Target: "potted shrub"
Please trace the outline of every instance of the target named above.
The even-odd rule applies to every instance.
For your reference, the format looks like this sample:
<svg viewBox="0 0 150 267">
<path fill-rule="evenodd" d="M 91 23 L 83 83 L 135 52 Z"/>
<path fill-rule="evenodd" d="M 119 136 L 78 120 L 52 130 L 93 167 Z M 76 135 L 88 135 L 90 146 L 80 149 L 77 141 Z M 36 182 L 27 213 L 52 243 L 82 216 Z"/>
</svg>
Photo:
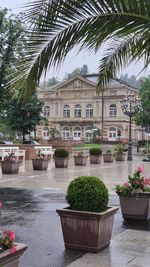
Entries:
<svg viewBox="0 0 150 267">
<path fill-rule="evenodd" d="M 27 245 L 15 242 L 15 233 L 12 231 L 6 229 L 2 231 L 0 231 L 0 266 L 5 267 L 18 267 L 19 263 L 19 258 L 27 248 Z M 2 203 L 0 201 L 0 208 L 2 207 Z"/>
<path fill-rule="evenodd" d="M 59 148 L 55 150 L 54 155 L 55 167 L 58 168 L 67 168 L 69 159 L 68 155 L 69 157 L 69 152 L 66 150 L 62 148 Z"/>
<path fill-rule="evenodd" d="M 83 152 L 79 152 L 75 155 L 74 156 L 74 162 L 76 166 L 85 166 L 87 162 L 87 157 L 89 156 L 85 155 L 84 154 Z"/>
<path fill-rule="evenodd" d="M 36 170 L 47 170 L 48 166 L 49 159 L 50 159 L 48 155 L 46 155 L 39 149 L 35 158 L 33 159 L 32 160 L 33 169 Z"/>
<path fill-rule="evenodd" d="M 123 153 L 124 147 L 125 146 L 121 143 L 120 143 L 116 145 L 114 149 L 115 157 L 116 161 L 124 161 L 125 159 L 125 154 Z"/>
<path fill-rule="evenodd" d="M 18 156 L 16 156 L 14 152 L 11 152 L 9 153 L 5 156 L 3 161 L 1 161 L 1 165 L 2 173 L 5 174 L 18 174 L 19 169 L 21 161 Z"/>
<path fill-rule="evenodd" d="M 103 153 L 103 158 L 104 162 L 113 162 L 114 160 L 114 156 L 111 150 L 109 148 L 104 155 Z"/>
<path fill-rule="evenodd" d="M 113 222 L 114 216 L 118 208 L 111 207 L 107 207 L 108 201 L 108 191 L 106 187 L 102 181 L 97 177 L 85 176 L 81 176 L 71 181 L 67 190 L 66 200 L 68 201 L 69 207 L 62 209 L 58 209 L 57 211 L 61 219 L 61 222 L 64 240 L 65 246 L 67 248 L 77 249 L 86 251 L 97 252 L 108 246 L 110 242 L 112 231 Z"/>
<path fill-rule="evenodd" d="M 92 148 L 89 150 L 90 156 L 90 163 L 93 164 L 99 164 L 101 161 L 102 150 L 99 148 Z"/>
<path fill-rule="evenodd" d="M 121 185 L 116 185 L 116 192 L 119 196 L 122 213 L 124 219 L 146 220 L 150 219 L 150 178 L 145 179 L 145 178 L 141 176 L 142 169 L 139 165 L 136 170 L 133 175 L 133 176 L 128 175 L 128 181 L 125 183 Z"/>
</svg>

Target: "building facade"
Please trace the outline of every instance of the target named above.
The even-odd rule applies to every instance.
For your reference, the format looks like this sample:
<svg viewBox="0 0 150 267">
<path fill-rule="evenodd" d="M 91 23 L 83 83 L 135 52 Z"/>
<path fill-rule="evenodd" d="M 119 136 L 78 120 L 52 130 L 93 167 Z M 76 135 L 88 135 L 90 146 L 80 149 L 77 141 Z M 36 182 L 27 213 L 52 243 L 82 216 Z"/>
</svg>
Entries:
<svg viewBox="0 0 150 267">
<path fill-rule="evenodd" d="M 38 91 L 38 98 L 44 102 L 43 112 L 45 117 L 49 120 L 48 126 L 44 126 L 42 125 L 37 127 L 37 138 L 43 140 L 47 140 L 50 138 L 49 129 L 55 127 L 58 131 L 63 140 L 82 141 L 90 142 L 95 129 L 100 129 L 103 140 L 110 141 L 122 141 L 127 142 L 128 140 L 129 118 L 122 113 L 120 100 L 128 94 L 134 94 L 138 96 L 138 90 L 118 80 L 113 80 L 107 88 L 105 88 L 103 93 L 97 94 L 96 90 L 97 80 L 97 75 L 86 75 L 85 77 L 78 75 L 71 79 L 52 87 L 41 86 Z M 135 126 L 133 123 L 132 128 L 132 133 L 133 139 L 138 139 L 137 134 L 135 131 Z"/>
</svg>

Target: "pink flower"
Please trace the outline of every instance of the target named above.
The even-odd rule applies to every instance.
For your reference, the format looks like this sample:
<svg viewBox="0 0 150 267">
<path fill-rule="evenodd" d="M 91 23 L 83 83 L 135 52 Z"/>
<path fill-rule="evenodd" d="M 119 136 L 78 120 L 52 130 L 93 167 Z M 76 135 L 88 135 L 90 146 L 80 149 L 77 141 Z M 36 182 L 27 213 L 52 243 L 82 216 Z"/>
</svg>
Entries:
<svg viewBox="0 0 150 267">
<path fill-rule="evenodd" d="M 140 173 L 143 171 L 141 166 L 139 164 L 136 169 L 137 172 Z"/>
<path fill-rule="evenodd" d="M 128 187 L 129 185 L 129 183 L 127 182 L 123 184 L 125 185 L 123 186 Z"/>
<path fill-rule="evenodd" d="M 13 244 L 10 249 L 10 251 L 12 254 L 16 252 L 16 248 L 14 244 Z"/>
<path fill-rule="evenodd" d="M 3 204 L 0 200 L 0 210 L 2 208 Z"/>
<path fill-rule="evenodd" d="M 145 180 L 144 178 L 144 185 L 149 185 L 150 183 L 150 178 L 146 178 Z"/>
<path fill-rule="evenodd" d="M 15 235 L 14 231 L 8 231 L 8 235 L 11 240 L 14 241 L 15 241 Z"/>
</svg>

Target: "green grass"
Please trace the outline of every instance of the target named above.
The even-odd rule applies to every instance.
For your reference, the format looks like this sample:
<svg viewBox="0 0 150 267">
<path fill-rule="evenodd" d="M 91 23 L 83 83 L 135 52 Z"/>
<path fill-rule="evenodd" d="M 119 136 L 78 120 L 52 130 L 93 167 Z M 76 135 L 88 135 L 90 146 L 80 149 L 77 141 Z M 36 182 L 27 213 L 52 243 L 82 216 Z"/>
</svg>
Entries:
<svg viewBox="0 0 150 267">
<path fill-rule="evenodd" d="M 80 150 L 84 149 L 99 148 L 101 148 L 101 145 L 99 144 L 75 144 L 72 146 L 73 150 L 79 150 L 82 149 Z"/>
</svg>

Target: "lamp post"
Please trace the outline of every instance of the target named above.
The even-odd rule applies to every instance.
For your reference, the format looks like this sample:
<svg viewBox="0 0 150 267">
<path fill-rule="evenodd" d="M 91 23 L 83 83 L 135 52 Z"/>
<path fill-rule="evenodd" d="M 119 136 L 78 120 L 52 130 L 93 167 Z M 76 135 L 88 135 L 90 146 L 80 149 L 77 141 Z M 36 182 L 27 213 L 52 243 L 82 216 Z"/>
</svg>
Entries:
<svg viewBox="0 0 150 267">
<path fill-rule="evenodd" d="M 128 155 L 127 159 L 128 161 L 132 161 L 132 118 L 137 110 L 137 108 L 138 110 L 141 104 L 141 101 L 139 97 L 137 97 L 133 94 L 130 94 L 128 95 L 124 98 L 121 101 L 121 106 L 123 113 L 129 117 L 129 131 L 128 148 Z"/>
</svg>

